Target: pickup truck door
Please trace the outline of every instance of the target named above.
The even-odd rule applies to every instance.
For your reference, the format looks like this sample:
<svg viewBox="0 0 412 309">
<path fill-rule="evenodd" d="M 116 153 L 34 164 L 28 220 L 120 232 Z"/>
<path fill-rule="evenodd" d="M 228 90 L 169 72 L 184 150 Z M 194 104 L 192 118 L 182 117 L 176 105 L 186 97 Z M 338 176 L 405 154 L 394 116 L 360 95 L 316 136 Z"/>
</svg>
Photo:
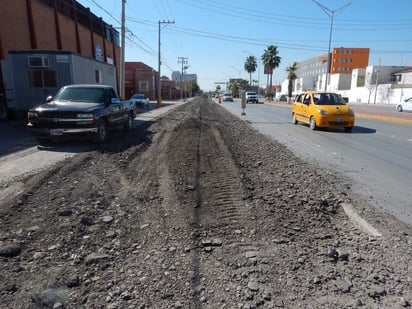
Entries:
<svg viewBox="0 0 412 309">
<path fill-rule="evenodd" d="M 109 104 L 107 108 L 108 114 L 107 112 L 108 120 L 110 125 L 115 125 L 123 123 L 127 118 L 127 111 L 124 107 L 120 100 L 117 102 L 113 102 L 112 99 L 114 98 L 118 98 L 113 89 L 109 89 L 107 93 L 108 97 L 108 104 Z"/>
</svg>

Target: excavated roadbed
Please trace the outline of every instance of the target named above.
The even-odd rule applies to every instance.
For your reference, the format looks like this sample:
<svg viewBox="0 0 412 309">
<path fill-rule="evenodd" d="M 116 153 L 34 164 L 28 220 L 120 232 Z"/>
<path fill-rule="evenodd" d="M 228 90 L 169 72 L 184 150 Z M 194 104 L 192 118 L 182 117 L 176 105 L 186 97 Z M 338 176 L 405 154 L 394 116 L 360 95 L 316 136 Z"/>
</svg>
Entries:
<svg viewBox="0 0 412 309">
<path fill-rule="evenodd" d="M 26 178 L 22 195 L 0 202 L 0 303 L 2 308 L 311 308 L 411 308 L 412 292 L 410 229 L 369 205 L 351 191 L 351 182 L 301 160 L 285 147 L 264 136 L 217 104 L 205 98 L 197 98 L 178 107 L 152 124 L 134 129 L 128 135 L 115 137 L 107 144 L 59 163 L 48 170 Z M 344 207 L 376 229 L 376 234 L 367 233 L 347 216 Z"/>
</svg>

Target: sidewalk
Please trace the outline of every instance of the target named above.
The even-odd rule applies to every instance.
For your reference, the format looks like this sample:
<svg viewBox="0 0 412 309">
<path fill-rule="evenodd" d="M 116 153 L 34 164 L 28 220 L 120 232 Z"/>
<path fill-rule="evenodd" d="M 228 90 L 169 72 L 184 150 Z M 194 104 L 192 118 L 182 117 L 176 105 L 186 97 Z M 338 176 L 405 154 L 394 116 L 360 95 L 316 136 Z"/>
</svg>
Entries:
<svg viewBox="0 0 412 309">
<path fill-rule="evenodd" d="M 37 141 L 32 137 L 26 127 L 26 123 L 22 120 L 12 120 L 8 121 L 0 122 L 0 157 L 38 145 Z M 134 121 L 134 126 L 137 127 L 143 123 L 148 121 L 152 121 L 163 114 L 185 102 L 181 101 L 164 101 L 159 108 L 155 103 L 151 103 L 149 109 L 145 110 L 142 109 L 137 115 Z"/>
</svg>

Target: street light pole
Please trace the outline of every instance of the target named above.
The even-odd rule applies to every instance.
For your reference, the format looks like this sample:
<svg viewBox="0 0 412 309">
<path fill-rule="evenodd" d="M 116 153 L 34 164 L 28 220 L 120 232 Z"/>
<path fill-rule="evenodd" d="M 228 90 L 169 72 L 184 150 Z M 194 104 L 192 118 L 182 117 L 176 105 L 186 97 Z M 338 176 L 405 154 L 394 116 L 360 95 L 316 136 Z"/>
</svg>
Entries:
<svg viewBox="0 0 412 309">
<path fill-rule="evenodd" d="M 333 28 L 334 16 L 338 14 L 354 2 L 355 1 L 352 1 L 343 6 L 338 9 L 334 10 L 332 10 L 326 7 L 315 0 L 311 0 L 314 2 L 329 16 L 331 20 L 329 37 L 327 61 L 326 76 L 325 85 L 324 90 L 327 91 L 327 85 L 329 80 L 331 61 L 330 51 L 331 47 L 332 33 Z"/>
</svg>

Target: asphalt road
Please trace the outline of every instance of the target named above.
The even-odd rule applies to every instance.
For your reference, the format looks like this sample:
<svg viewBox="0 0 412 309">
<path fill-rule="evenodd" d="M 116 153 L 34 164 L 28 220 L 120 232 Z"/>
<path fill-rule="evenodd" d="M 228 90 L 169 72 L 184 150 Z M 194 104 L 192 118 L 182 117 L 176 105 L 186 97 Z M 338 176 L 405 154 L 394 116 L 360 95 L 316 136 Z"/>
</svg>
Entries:
<svg viewBox="0 0 412 309">
<path fill-rule="evenodd" d="M 245 120 L 262 133 L 287 146 L 297 155 L 305 159 L 342 175 L 349 183 L 353 182 L 352 188 L 355 192 L 359 193 L 374 205 L 378 206 L 407 224 L 412 225 L 412 191 L 410 187 L 412 183 L 412 113 L 396 113 L 393 106 L 353 106 L 356 114 L 356 123 L 352 133 L 345 133 L 339 130 L 326 130 L 312 131 L 304 124 L 292 125 L 291 120 L 291 105 L 283 104 L 247 104 L 245 111 L 246 115 L 241 115 L 242 111 L 239 100 L 232 103 L 225 103 L 221 105 Z"/>
</svg>

